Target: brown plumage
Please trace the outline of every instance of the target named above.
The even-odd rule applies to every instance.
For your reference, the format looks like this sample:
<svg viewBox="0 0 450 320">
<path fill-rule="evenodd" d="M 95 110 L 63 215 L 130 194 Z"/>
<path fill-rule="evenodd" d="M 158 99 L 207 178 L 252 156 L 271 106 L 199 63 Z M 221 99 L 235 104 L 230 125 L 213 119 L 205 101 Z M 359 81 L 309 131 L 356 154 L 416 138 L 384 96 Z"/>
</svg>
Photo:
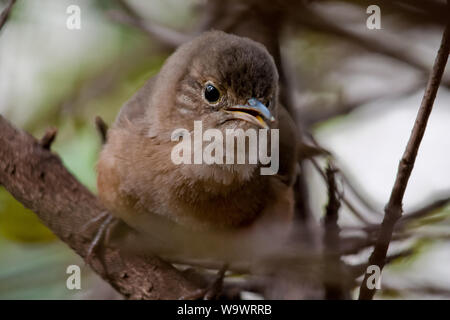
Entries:
<svg viewBox="0 0 450 320">
<path fill-rule="evenodd" d="M 185 250 L 196 237 L 198 243 L 204 243 L 207 236 L 230 235 L 235 244 L 229 251 L 234 251 L 243 244 L 240 239 L 255 230 L 262 230 L 266 239 L 271 226 L 288 224 L 293 214 L 293 200 L 292 189 L 297 159 L 297 129 L 288 114 L 278 101 L 278 74 L 272 58 L 263 46 L 249 39 L 214 31 L 204 34 L 179 48 L 166 62 L 157 76 L 150 80 L 125 104 L 108 134 L 98 165 L 98 188 L 100 199 L 113 215 L 121 219 L 132 227 L 163 242 L 170 242 L 173 250 Z M 237 118 L 242 112 L 225 112 L 232 106 L 246 104 L 249 98 L 255 98 L 266 106 L 275 119 L 270 128 L 280 128 L 280 163 L 278 175 L 260 175 L 259 164 L 224 165 L 216 164 L 174 164 L 171 160 L 171 152 L 176 143 L 171 140 L 171 133 L 178 128 L 194 129 L 194 121 L 202 120 L 203 130 L 214 128 L 224 132 L 228 128 L 257 129 L 254 123 Z M 211 104 L 205 97 L 205 87 L 211 83 L 220 93 L 219 101 Z M 219 243 L 208 240 L 210 250 Z M 178 235 L 181 228 L 187 236 Z M 252 236 L 254 241 L 261 236 Z"/>
</svg>

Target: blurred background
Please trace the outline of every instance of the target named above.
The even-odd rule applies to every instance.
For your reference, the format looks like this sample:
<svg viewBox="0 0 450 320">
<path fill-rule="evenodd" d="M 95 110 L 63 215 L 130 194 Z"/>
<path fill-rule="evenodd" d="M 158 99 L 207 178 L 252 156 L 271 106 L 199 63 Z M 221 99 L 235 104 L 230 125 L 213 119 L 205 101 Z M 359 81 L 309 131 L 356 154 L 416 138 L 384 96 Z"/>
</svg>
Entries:
<svg viewBox="0 0 450 320">
<path fill-rule="evenodd" d="M 17 126 L 40 138 L 48 127 L 58 128 L 58 136 L 51 149 L 60 155 L 66 167 L 91 191 L 96 192 L 96 163 L 101 144 L 93 119 L 99 114 L 110 125 L 119 109 L 159 68 L 183 36 L 197 34 L 205 25 L 234 30 L 224 17 L 228 14 L 242 20 L 249 7 L 265 19 L 267 29 L 253 29 L 258 39 L 259 33 L 276 32 L 276 60 L 282 60 L 291 103 L 304 129 L 335 156 L 337 165 L 348 181 L 342 183 L 342 189 L 354 204 L 353 210 L 345 205 L 341 208 L 339 220 L 343 235 L 350 234 L 364 224 L 379 223 L 394 181 L 398 163 L 408 139 L 439 44 L 445 19 L 439 12 L 445 1 L 266 1 L 221 1 L 229 9 L 210 13 L 212 1 L 186 0 L 109 1 L 105 0 L 17 0 L 8 21 L 0 32 L 0 114 Z M 407 226 L 408 239 L 393 244 L 390 252 L 409 250 L 407 255 L 400 254 L 383 272 L 381 298 L 450 298 L 450 208 L 447 200 L 450 194 L 450 73 L 447 67 L 404 199 L 405 213 L 413 212 L 441 199 L 441 204 Z M 66 267 L 71 264 L 83 265 L 83 261 L 39 222 L 38 218 L 0 186 L 0 299 L 55 299 L 116 298 L 107 285 L 83 266 L 82 291 L 66 289 Z M 305 162 L 304 167 L 311 210 L 316 221 L 320 222 L 327 199 L 326 186 L 311 162 Z M 381 8 L 381 29 L 368 30 L 366 9 L 372 3 Z M 81 29 L 69 30 L 66 25 L 69 5 L 77 5 L 81 10 Z M 372 250 L 367 249 L 343 258 L 350 264 L 358 264 L 366 260 Z M 8 1 L 0 1 L 1 12 Z"/>
</svg>

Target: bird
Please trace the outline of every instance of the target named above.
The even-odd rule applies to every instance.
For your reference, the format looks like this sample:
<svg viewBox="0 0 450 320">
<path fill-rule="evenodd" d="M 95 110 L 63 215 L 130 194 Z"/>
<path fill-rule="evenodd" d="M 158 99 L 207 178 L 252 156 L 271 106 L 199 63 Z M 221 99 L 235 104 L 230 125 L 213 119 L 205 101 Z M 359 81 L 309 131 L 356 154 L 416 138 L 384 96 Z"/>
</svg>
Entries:
<svg viewBox="0 0 450 320">
<path fill-rule="evenodd" d="M 251 251 L 264 251 L 274 243 L 277 236 L 284 236 L 292 223 L 294 214 L 294 198 L 293 187 L 297 172 L 299 142 L 297 126 L 279 99 L 279 78 L 274 59 L 263 45 L 250 39 L 219 31 L 208 31 L 181 46 L 166 60 L 158 74 L 147 81 L 130 100 L 123 105 L 113 125 L 109 129 L 97 165 L 97 184 L 99 198 L 112 216 L 122 221 L 140 234 L 147 235 L 152 249 L 169 255 L 210 256 L 226 258 L 248 257 Z M 225 135 L 228 129 L 257 130 L 278 130 L 279 165 L 276 174 L 261 175 L 262 163 L 228 164 L 186 163 L 176 164 L 170 159 L 177 142 L 173 138 L 173 131 L 182 128 L 191 133 L 199 120 L 204 131 L 212 129 Z"/>
</svg>

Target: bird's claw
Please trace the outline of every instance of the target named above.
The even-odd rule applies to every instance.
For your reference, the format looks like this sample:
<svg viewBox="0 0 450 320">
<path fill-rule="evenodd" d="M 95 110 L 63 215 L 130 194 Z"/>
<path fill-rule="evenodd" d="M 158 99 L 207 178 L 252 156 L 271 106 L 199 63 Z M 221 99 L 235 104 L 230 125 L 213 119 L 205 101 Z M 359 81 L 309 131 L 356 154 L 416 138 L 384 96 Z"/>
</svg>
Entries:
<svg viewBox="0 0 450 320">
<path fill-rule="evenodd" d="M 111 232 L 111 226 L 115 218 L 108 213 L 105 212 L 98 216 L 94 218 L 85 225 L 81 230 L 85 231 L 91 226 L 99 221 L 104 220 L 101 224 L 96 233 L 88 248 L 85 259 L 86 264 L 90 264 L 94 255 L 95 255 L 96 251 L 100 246 L 102 244 L 102 240 L 109 241 L 110 236 Z"/>
</svg>

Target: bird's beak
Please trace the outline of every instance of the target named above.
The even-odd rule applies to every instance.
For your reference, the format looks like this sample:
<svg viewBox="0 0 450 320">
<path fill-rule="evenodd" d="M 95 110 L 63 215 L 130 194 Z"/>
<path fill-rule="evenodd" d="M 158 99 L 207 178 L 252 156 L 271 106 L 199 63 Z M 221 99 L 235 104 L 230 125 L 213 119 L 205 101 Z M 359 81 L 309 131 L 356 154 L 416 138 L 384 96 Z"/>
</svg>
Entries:
<svg viewBox="0 0 450 320">
<path fill-rule="evenodd" d="M 262 103 L 254 98 L 248 100 L 247 105 L 237 105 L 224 108 L 225 111 L 233 116 L 233 118 L 243 120 L 254 124 L 262 128 L 267 129 L 269 128 L 268 122 L 274 122 L 275 119 L 268 108 Z"/>
</svg>

